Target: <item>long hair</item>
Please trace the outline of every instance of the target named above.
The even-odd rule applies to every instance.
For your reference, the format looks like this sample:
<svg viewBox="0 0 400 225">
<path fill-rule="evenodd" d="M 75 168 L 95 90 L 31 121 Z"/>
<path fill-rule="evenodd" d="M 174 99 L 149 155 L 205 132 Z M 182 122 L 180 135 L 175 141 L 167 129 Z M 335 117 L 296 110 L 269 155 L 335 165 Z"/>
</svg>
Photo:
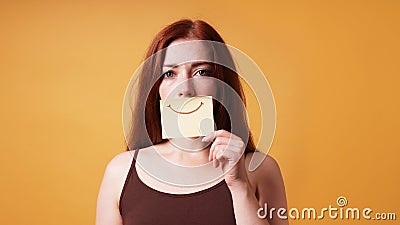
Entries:
<svg viewBox="0 0 400 225">
<path fill-rule="evenodd" d="M 127 137 L 127 145 L 126 150 L 130 150 L 143 148 L 165 142 L 162 138 L 161 131 L 161 117 L 159 101 L 160 100 L 159 89 L 162 79 L 160 77 L 163 60 L 165 55 L 162 54 L 158 57 L 151 57 L 156 53 L 167 47 L 174 41 L 178 39 L 184 39 L 207 40 L 226 44 L 222 38 L 214 28 L 204 21 L 198 20 L 193 21 L 188 19 L 183 19 L 169 25 L 160 31 L 154 38 L 149 47 L 145 56 L 146 60 L 138 77 L 138 87 L 135 107 L 132 113 L 132 120 L 131 129 Z M 235 118 L 234 123 L 239 125 L 245 133 L 240 134 L 234 133 L 243 139 L 243 136 L 248 136 L 247 141 L 246 152 L 250 152 L 255 151 L 255 146 L 252 135 L 249 129 L 245 112 L 243 112 L 243 108 L 237 107 L 238 103 L 232 98 L 225 97 L 223 100 L 224 104 L 217 102 L 213 112 L 217 129 L 223 129 L 231 132 L 231 119 L 225 107 L 232 109 L 240 116 Z M 238 95 L 241 99 L 245 104 L 245 98 L 242 86 L 237 73 L 226 67 L 215 64 L 216 72 L 214 77 L 224 82 L 232 88 Z M 229 56 L 229 61 L 230 67 L 234 68 L 233 60 L 227 48 L 223 51 Z M 223 96 L 228 96 L 227 94 L 219 93 Z"/>
</svg>

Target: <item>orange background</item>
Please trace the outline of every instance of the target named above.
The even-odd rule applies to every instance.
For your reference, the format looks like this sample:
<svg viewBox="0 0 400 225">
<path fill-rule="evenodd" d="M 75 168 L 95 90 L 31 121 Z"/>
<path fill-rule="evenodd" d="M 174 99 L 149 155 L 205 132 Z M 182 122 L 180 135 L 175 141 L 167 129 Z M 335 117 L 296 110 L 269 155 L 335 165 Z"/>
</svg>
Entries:
<svg viewBox="0 0 400 225">
<path fill-rule="evenodd" d="M 331 205 L 336 206 L 336 198 L 342 195 L 348 199 L 350 207 L 370 207 L 376 212 L 396 212 L 399 217 L 399 180 L 400 78 L 399 73 L 400 1 L 224 1 L 206 0 L 196 3 L 181 1 L 47 1 L 0 1 L 0 13 L 1 125 L 1 202 L 0 216 L 2 224 L 67 224 L 94 224 L 97 193 L 106 164 L 117 153 L 123 151 L 122 104 L 125 89 L 132 74 L 143 59 L 145 50 L 153 37 L 162 27 L 178 19 L 187 17 L 206 20 L 218 30 L 227 42 L 250 55 L 265 73 L 272 88 L 277 106 L 277 127 L 275 139 L 270 152 L 280 164 L 286 186 L 289 207 L 314 207 L 318 209 Z M 334 221 L 327 218 L 320 221 L 292 220 L 290 224 L 382 224 L 377 221 Z M 257 121 L 252 118 L 252 128 L 257 129 Z"/>
</svg>

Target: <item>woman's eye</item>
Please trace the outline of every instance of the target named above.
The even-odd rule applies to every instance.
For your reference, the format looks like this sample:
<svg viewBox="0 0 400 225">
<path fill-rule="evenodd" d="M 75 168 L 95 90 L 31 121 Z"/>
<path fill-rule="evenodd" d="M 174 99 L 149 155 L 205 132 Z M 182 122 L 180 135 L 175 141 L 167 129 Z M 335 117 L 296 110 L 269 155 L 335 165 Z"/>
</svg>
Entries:
<svg viewBox="0 0 400 225">
<path fill-rule="evenodd" d="M 212 71 L 203 69 L 196 71 L 195 75 L 206 76 L 211 76 L 212 75 Z"/>
<path fill-rule="evenodd" d="M 172 71 L 169 71 L 165 72 L 162 76 L 165 78 L 170 78 L 174 76 L 172 75 L 174 75 Z"/>
</svg>

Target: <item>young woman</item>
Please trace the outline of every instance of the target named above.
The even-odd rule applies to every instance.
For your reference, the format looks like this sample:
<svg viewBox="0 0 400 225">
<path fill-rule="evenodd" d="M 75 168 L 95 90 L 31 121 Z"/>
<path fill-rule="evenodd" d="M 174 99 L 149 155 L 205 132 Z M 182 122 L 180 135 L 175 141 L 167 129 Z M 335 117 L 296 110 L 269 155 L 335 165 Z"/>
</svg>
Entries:
<svg viewBox="0 0 400 225">
<path fill-rule="evenodd" d="M 278 218 L 274 210 L 265 220 L 259 217 L 260 209 L 268 204 L 268 209 L 286 209 L 287 205 L 284 185 L 278 164 L 268 155 L 254 172 L 247 170 L 251 157 L 263 157 L 262 153 L 256 150 L 243 109 L 237 107 L 238 103 L 230 94 L 225 93 L 226 88 L 222 88 L 217 80 L 227 85 L 244 101 L 244 95 L 237 73 L 226 67 L 210 62 L 217 56 L 214 50 L 206 45 L 196 42 L 188 48 L 174 50 L 172 47 L 198 40 L 205 40 L 223 44 L 223 39 L 210 25 L 203 21 L 180 20 L 168 26 L 159 32 L 151 44 L 146 55 L 147 60 L 139 76 L 136 101 L 143 104 L 136 104 L 133 115 L 132 128 L 127 137 L 127 151 L 119 154 L 111 160 L 106 169 L 98 197 L 96 219 L 96 225 L 171 224 L 205 224 L 228 225 L 271 224 L 275 225 L 288 224 L 287 220 Z M 213 101 L 213 112 L 216 130 L 205 137 L 173 138 L 163 139 L 161 135 L 160 109 L 159 100 L 170 98 L 184 98 L 197 96 L 212 96 L 220 101 Z M 185 186 L 163 182 L 145 171 L 141 165 L 147 162 L 148 167 L 159 167 L 158 155 L 174 165 L 186 167 L 196 167 L 212 162 L 215 167 L 204 167 L 203 172 L 212 174 L 214 170 L 220 169 L 223 173 L 219 178 L 201 184 Z M 196 178 L 198 174 L 182 173 L 167 169 L 159 169 L 164 173 L 169 173 L 179 178 L 189 177 Z M 211 59 L 202 61 L 182 61 L 182 55 L 190 59 Z M 227 63 L 232 69 L 233 65 L 232 58 L 228 57 Z M 152 58 L 152 56 L 164 49 L 168 50 Z M 230 110 L 236 111 L 236 116 L 232 117 Z M 229 54 L 227 49 L 223 49 L 224 54 Z"/>
</svg>

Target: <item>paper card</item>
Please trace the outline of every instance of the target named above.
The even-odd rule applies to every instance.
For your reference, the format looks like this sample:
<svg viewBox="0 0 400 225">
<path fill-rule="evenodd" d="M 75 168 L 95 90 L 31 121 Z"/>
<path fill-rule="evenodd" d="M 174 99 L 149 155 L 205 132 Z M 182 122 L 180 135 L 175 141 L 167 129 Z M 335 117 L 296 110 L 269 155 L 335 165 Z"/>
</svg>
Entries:
<svg viewBox="0 0 400 225">
<path fill-rule="evenodd" d="M 168 138 L 189 137 L 205 136 L 214 131 L 213 105 L 211 96 L 204 96 L 200 97 L 185 98 L 161 100 L 160 101 L 161 121 L 162 129 L 162 138 L 164 139 Z"/>
</svg>

